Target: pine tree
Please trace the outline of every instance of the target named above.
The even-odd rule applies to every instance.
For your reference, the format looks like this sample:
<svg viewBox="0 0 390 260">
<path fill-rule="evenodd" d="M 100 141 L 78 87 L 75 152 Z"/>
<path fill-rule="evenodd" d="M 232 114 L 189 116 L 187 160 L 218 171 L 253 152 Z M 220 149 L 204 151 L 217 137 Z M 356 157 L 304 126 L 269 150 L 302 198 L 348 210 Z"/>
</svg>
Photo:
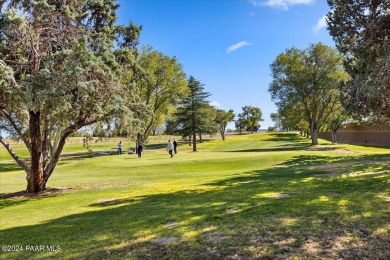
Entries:
<svg viewBox="0 0 390 260">
<path fill-rule="evenodd" d="M 189 93 L 187 97 L 183 98 L 181 102 L 175 115 L 177 117 L 177 121 L 178 127 L 177 132 L 183 136 L 192 136 L 193 147 L 193 151 L 197 151 L 196 142 L 196 138 L 197 134 L 203 133 L 204 129 L 207 128 L 208 123 L 207 118 L 207 109 L 206 109 L 209 105 L 207 99 L 211 94 L 205 92 L 202 84 L 191 75 L 188 81 Z"/>
<path fill-rule="evenodd" d="M 374 0 L 370 1 L 352 0 L 328 0 L 331 10 L 328 14 L 327 19 L 329 31 L 335 42 L 337 48 L 343 56 L 345 69 L 351 77 L 346 84 L 342 84 L 343 100 L 344 106 L 348 113 L 358 119 L 370 117 L 377 119 L 385 119 L 390 117 L 390 34 L 390 0 Z"/>
<path fill-rule="evenodd" d="M 120 33 L 116 31 L 116 11 L 118 7 L 114 0 L 88 1 L 80 0 L 66 1 L 42 0 L 38 1 L 24 0 L 15 0 L 11 1 L 0 1 L 0 114 L 0 142 L 19 165 L 27 174 L 27 192 L 40 192 L 46 190 L 46 185 L 56 166 L 68 136 L 83 127 L 112 118 L 121 108 L 118 104 L 122 103 L 124 90 L 121 80 L 122 68 L 114 52 L 115 42 Z M 29 160 L 22 160 L 1 135 L 6 132 L 8 137 L 22 140 L 29 153 Z"/>
</svg>

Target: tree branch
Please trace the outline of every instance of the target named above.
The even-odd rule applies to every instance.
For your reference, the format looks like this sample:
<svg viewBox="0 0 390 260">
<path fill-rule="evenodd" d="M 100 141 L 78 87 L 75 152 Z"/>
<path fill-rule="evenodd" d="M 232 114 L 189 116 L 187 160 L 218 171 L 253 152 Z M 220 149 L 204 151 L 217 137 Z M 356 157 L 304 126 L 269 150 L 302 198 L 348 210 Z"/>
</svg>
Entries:
<svg viewBox="0 0 390 260">
<path fill-rule="evenodd" d="M 58 162 L 62 151 L 66 141 L 66 138 L 71 134 L 84 126 L 92 124 L 97 122 L 101 120 L 101 118 L 93 120 L 89 121 L 84 120 L 86 119 L 81 119 L 74 124 L 69 126 L 63 130 L 61 132 L 58 143 L 53 152 L 53 156 L 50 159 L 50 161 L 47 166 L 44 170 L 44 178 L 45 180 L 49 179 L 49 178 L 54 170 L 54 169 Z"/>
<path fill-rule="evenodd" d="M 17 83 L 15 79 L 13 75 L 10 79 L 14 86 L 15 85 L 16 87 Z M 0 60 L 0 65 L 6 67 L 7 67 L 7 64 L 2 60 Z"/>
<path fill-rule="evenodd" d="M 9 153 L 13 159 L 17 162 L 19 166 L 21 166 L 26 173 L 29 173 L 30 169 L 28 167 L 16 154 L 12 149 L 8 143 L 4 140 L 2 136 L 0 136 L 0 143 L 3 144 L 3 145 Z"/>
<path fill-rule="evenodd" d="M 4 61 L 11 65 L 16 66 L 24 67 L 28 68 L 32 65 L 29 63 L 23 63 L 16 61 L 10 60 L 6 60 Z"/>
<path fill-rule="evenodd" d="M 6 112 L 5 109 L 0 109 L 0 113 L 9 121 L 12 127 L 16 132 L 22 140 L 28 149 L 30 154 L 31 154 L 31 145 L 28 141 L 24 136 L 21 130 L 17 125 L 15 121 L 12 119 L 11 115 Z"/>
</svg>

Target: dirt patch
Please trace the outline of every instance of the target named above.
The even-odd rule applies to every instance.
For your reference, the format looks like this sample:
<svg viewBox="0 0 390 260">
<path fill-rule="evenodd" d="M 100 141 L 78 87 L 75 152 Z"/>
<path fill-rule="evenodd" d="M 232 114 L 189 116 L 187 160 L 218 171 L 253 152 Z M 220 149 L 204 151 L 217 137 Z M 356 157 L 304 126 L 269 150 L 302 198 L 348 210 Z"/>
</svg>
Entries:
<svg viewBox="0 0 390 260">
<path fill-rule="evenodd" d="M 206 239 L 207 241 L 215 244 L 216 243 L 220 243 L 224 240 L 228 238 L 229 237 L 219 235 L 218 233 L 211 233 L 206 235 Z"/>
<path fill-rule="evenodd" d="M 21 199 L 32 198 L 49 197 L 71 192 L 73 189 L 69 187 L 65 187 L 61 188 L 54 188 L 48 189 L 42 192 L 36 193 L 29 193 L 25 191 L 21 191 L 12 193 L 4 194 L 0 194 L 0 199 Z"/>
<path fill-rule="evenodd" d="M 96 202 L 98 203 L 109 203 L 114 202 L 120 198 L 111 198 L 109 199 L 101 199 Z"/>
<path fill-rule="evenodd" d="M 334 147 L 310 147 L 305 149 L 306 151 L 310 151 L 333 152 L 341 154 L 353 154 L 355 153 L 347 149 L 343 149 Z"/>
<path fill-rule="evenodd" d="M 315 170 L 325 170 L 330 173 L 332 173 L 332 171 L 337 171 L 345 167 L 357 165 L 356 164 L 362 165 L 367 164 L 373 164 L 381 166 L 387 166 L 390 159 L 389 157 L 385 157 L 387 158 L 382 158 L 374 160 L 365 160 L 353 161 L 337 162 L 331 163 L 324 165 L 320 165 L 316 166 Z"/>
<path fill-rule="evenodd" d="M 224 259 L 229 260 L 234 260 L 249 259 L 247 257 L 243 257 L 236 254 L 237 255 L 229 256 L 228 256 Z"/>
<path fill-rule="evenodd" d="M 310 239 L 305 242 L 305 243 L 302 247 L 305 252 L 309 254 L 319 255 L 319 254 L 321 251 L 321 246 L 319 242 L 311 239 Z"/>
<path fill-rule="evenodd" d="M 265 197 L 272 198 L 290 198 L 291 196 L 292 195 L 281 193 L 277 193 L 279 194 L 272 194 Z"/>
<path fill-rule="evenodd" d="M 230 209 L 226 211 L 226 214 L 234 214 L 240 212 L 238 210 L 234 209 Z"/>
<path fill-rule="evenodd" d="M 289 245 L 293 244 L 296 240 L 295 238 L 287 238 L 285 239 L 280 241 L 276 241 L 272 243 L 275 245 L 282 246 Z"/>
<path fill-rule="evenodd" d="M 168 228 L 172 228 L 177 225 L 179 224 L 179 222 L 171 221 L 172 222 L 168 222 L 163 225 Z"/>
<path fill-rule="evenodd" d="M 252 181 L 241 181 L 238 183 L 242 184 L 246 184 L 254 182 Z"/>
<path fill-rule="evenodd" d="M 390 202 L 390 193 L 388 194 L 385 193 L 377 195 L 378 198 L 382 199 L 387 202 Z"/>
<path fill-rule="evenodd" d="M 69 192 L 80 190 L 91 190 L 107 188 L 114 187 L 121 187 L 131 185 L 128 183 L 102 183 L 100 184 L 84 185 L 73 187 L 69 187 L 49 188 L 43 192 L 35 193 L 29 193 L 25 191 L 22 191 L 10 193 L 6 193 L 0 194 L 0 199 L 16 199 L 35 198 L 55 196 L 62 194 L 71 193 Z M 113 201 L 106 201 L 106 203 L 111 202 Z M 104 201 L 100 202 L 97 203 L 104 203 Z M 114 199 L 107 199 L 110 200 L 116 200 Z"/>
<path fill-rule="evenodd" d="M 80 185 L 75 187 L 76 190 L 90 190 L 101 189 L 113 187 L 122 187 L 130 185 L 130 183 L 101 183 L 97 184 L 93 184 L 87 185 L 89 184 L 84 185 Z"/>
<path fill-rule="evenodd" d="M 156 238 L 151 240 L 151 242 L 159 244 L 164 245 L 172 244 L 177 242 L 180 240 L 176 237 L 158 237 Z"/>
</svg>

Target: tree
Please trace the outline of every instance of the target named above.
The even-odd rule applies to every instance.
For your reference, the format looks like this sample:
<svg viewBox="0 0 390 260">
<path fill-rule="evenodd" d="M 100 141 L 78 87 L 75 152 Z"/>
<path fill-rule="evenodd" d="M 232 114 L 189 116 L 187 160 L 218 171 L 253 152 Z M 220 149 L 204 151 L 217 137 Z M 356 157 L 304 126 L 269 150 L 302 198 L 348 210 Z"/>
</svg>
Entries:
<svg viewBox="0 0 390 260">
<path fill-rule="evenodd" d="M 269 132 L 275 132 L 277 130 L 276 127 L 270 126 L 269 126 L 267 130 Z"/>
<path fill-rule="evenodd" d="M 214 107 L 208 104 L 208 105 L 203 108 L 202 111 L 203 117 L 204 117 L 202 121 L 198 126 L 199 130 L 199 142 L 202 143 L 203 141 L 202 135 L 205 134 L 214 134 L 218 131 L 218 127 L 214 119 L 215 119 L 217 111 Z"/>
<path fill-rule="evenodd" d="M 345 69 L 351 77 L 346 83 L 342 85 L 343 99 L 344 106 L 347 113 L 358 119 L 373 117 L 378 120 L 390 117 L 390 36 L 390 1 L 386 0 L 365 1 L 349 0 L 327 0 L 331 10 L 327 16 L 327 22 L 329 31 L 335 42 L 337 48 L 343 56 Z"/>
<path fill-rule="evenodd" d="M 329 129 L 330 127 L 331 133 L 332 143 L 337 143 L 337 132 L 339 128 L 340 128 L 342 124 L 347 118 L 347 116 L 340 114 L 334 114 L 329 124 Z"/>
<path fill-rule="evenodd" d="M 345 112 L 345 111 L 340 103 L 333 111 L 327 123 L 326 122 L 326 127 L 330 130 L 331 134 L 332 143 L 337 143 L 337 132 L 338 130 L 341 126 L 349 117 Z"/>
<path fill-rule="evenodd" d="M 234 121 L 234 119 L 235 115 L 233 110 L 226 111 L 219 109 L 216 110 L 215 122 L 217 125 L 223 141 L 225 140 L 225 136 L 226 128 L 228 123 Z"/>
<path fill-rule="evenodd" d="M 306 120 L 302 119 L 301 120 L 297 125 L 297 126 L 300 131 L 300 133 L 303 137 L 310 138 L 310 126 Z"/>
<path fill-rule="evenodd" d="M 240 121 L 240 118 L 242 122 L 247 131 L 251 131 L 251 135 L 254 131 L 256 131 L 260 128 L 259 122 L 264 120 L 262 117 L 262 113 L 260 108 L 258 108 L 250 106 L 245 106 L 242 108 L 243 112 L 237 115 Z"/>
<path fill-rule="evenodd" d="M 139 38 L 131 38 L 130 35 L 134 35 L 134 37 L 138 37 L 138 30 L 134 29 L 135 25 L 131 24 L 130 27 L 132 27 L 135 32 L 131 34 L 128 30 L 124 30 L 129 34 L 126 37 L 122 36 L 126 41 L 118 43 L 119 49 L 114 52 L 117 61 L 121 67 L 120 81 L 121 87 L 120 99 L 118 101 L 117 105 L 121 108 L 118 112 L 107 124 L 107 129 L 109 129 L 113 126 L 116 136 L 129 137 L 132 141 L 136 136 L 136 148 L 141 141 L 141 133 L 145 130 L 147 121 L 153 116 L 149 105 L 144 102 L 141 96 L 142 94 L 140 86 L 142 82 L 147 80 L 147 73 L 137 61 L 138 52 L 133 42 L 137 42 Z M 128 46 L 133 46 L 130 48 L 126 47 Z"/>
<path fill-rule="evenodd" d="M 188 80 L 188 84 L 189 92 L 188 96 L 184 97 L 179 105 L 175 114 L 177 120 L 177 124 L 179 128 L 177 131 L 183 136 L 192 136 L 193 151 L 197 151 L 196 142 L 196 135 L 202 132 L 204 128 L 207 124 L 207 109 L 206 109 L 209 105 L 207 99 L 210 95 L 209 93 L 204 91 L 203 85 L 191 75 Z"/>
<path fill-rule="evenodd" d="M 237 131 L 238 131 L 240 135 L 242 134 L 242 130 L 246 128 L 245 127 L 244 119 L 239 117 L 235 122 L 235 126 Z"/>
<path fill-rule="evenodd" d="M 279 129 L 277 130 L 282 130 L 284 128 L 283 125 L 283 118 L 280 113 L 271 113 L 270 116 L 271 120 L 275 123 L 274 126 L 274 130 Z M 270 130 L 270 127 L 269 128 Z"/>
<path fill-rule="evenodd" d="M 109 118 L 120 109 L 121 87 L 119 83 L 120 67 L 112 50 L 115 37 L 116 4 L 110 0 L 102 2 L 86 1 L 72 1 L 62 2 L 45 0 L 39 1 L 16 0 L 0 2 L 0 30 L 0 91 L 2 96 L 0 106 L 0 124 L 9 137 L 22 140 L 30 155 L 29 161 L 23 161 L 1 135 L 0 142 L 27 174 L 27 192 L 39 192 L 45 190 L 47 182 L 56 167 L 67 137 L 74 132 L 83 127 Z"/>
<path fill-rule="evenodd" d="M 176 120 L 176 117 L 172 115 L 170 115 L 165 122 L 165 131 L 164 133 L 168 135 L 172 135 L 176 134 L 176 131 L 178 127 L 178 124 Z"/>
<path fill-rule="evenodd" d="M 289 49 L 284 53 L 280 54 L 271 65 L 273 80 L 269 87 L 269 91 L 279 110 L 283 111 L 286 107 L 292 113 L 296 113 L 302 115 L 302 119 L 305 119 L 309 125 L 312 145 L 318 145 L 318 133 L 323 125 L 326 123 L 333 110 L 339 103 L 339 92 L 338 87 L 341 81 L 347 80 L 348 76 L 344 71 L 342 65 L 342 57 L 334 50 L 320 43 L 311 45 L 307 50 L 301 50 L 294 48 Z"/>
<path fill-rule="evenodd" d="M 185 96 L 187 91 L 186 76 L 183 71 L 182 66 L 175 57 L 172 58 L 167 56 L 160 52 L 152 50 L 150 47 L 142 50 L 139 59 L 139 63 L 143 68 L 147 75 L 147 80 L 140 81 L 141 92 L 142 98 L 147 106 L 150 108 L 152 116 L 145 123 L 145 127 L 142 138 L 145 141 L 156 126 L 164 122 L 166 117 L 177 104 L 178 100 Z"/>
</svg>

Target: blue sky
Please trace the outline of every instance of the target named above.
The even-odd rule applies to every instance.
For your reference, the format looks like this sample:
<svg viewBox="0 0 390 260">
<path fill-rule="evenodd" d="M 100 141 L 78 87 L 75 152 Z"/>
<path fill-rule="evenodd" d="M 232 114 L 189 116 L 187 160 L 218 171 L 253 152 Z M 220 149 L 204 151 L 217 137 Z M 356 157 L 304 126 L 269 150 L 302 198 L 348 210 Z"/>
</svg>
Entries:
<svg viewBox="0 0 390 260">
<path fill-rule="evenodd" d="M 292 47 L 303 49 L 308 47 L 312 43 L 322 42 L 334 48 L 334 44 L 325 26 L 323 17 L 330 10 L 325 0 L 119 0 L 118 23 L 127 25 L 130 21 L 143 26 L 139 43 L 150 45 L 155 49 L 169 56 L 175 56 L 183 66 L 185 73 L 193 76 L 203 84 L 206 91 L 211 93 L 210 101 L 218 108 L 226 110 L 233 109 L 236 115 L 241 112 L 243 106 L 253 106 L 261 108 L 265 121 L 261 122 L 261 128 L 265 129 L 274 124 L 270 118 L 270 113 L 278 111 L 268 92 L 269 85 L 272 80 L 270 66 L 279 54 Z M 234 128 L 234 124 L 230 124 L 229 128 Z"/>
</svg>

